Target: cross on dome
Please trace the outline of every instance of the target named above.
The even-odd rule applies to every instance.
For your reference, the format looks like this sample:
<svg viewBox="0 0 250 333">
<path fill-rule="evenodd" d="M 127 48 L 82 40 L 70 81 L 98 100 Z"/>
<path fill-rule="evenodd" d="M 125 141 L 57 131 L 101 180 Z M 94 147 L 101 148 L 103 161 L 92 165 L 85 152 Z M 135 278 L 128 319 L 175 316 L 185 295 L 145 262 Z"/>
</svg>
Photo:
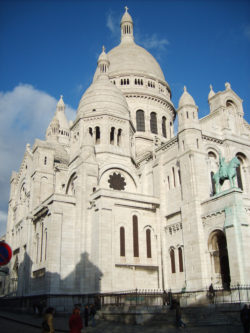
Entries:
<svg viewBox="0 0 250 333">
<path fill-rule="evenodd" d="M 105 46 L 103 44 L 102 48 L 102 52 L 105 52 Z"/>
<path fill-rule="evenodd" d="M 126 5 L 125 8 L 126 12 L 128 12 L 128 8 L 129 9 Z"/>
</svg>

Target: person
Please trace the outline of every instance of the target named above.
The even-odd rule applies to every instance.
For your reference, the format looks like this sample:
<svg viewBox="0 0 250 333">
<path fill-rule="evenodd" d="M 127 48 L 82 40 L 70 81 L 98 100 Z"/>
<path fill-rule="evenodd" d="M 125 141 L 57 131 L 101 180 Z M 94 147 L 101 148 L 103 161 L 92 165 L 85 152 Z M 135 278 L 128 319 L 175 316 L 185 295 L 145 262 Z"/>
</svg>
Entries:
<svg viewBox="0 0 250 333">
<path fill-rule="evenodd" d="M 185 328 L 186 326 L 186 325 L 182 320 L 181 315 L 182 317 L 181 313 L 181 309 L 180 304 L 177 300 L 176 305 L 176 324 L 178 328 L 182 328 L 181 327 Z"/>
<path fill-rule="evenodd" d="M 240 318 L 243 326 L 244 332 L 245 333 L 249 333 L 250 323 L 250 316 L 249 309 L 247 305 L 246 303 L 240 312 Z"/>
<path fill-rule="evenodd" d="M 165 306 L 167 304 L 168 296 L 167 292 L 164 290 L 163 295 L 163 306 Z"/>
<path fill-rule="evenodd" d="M 95 327 L 96 323 L 95 324 L 95 319 L 96 309 L 94 304 L 91 304 L 90 307 L 90 318 L 92 322 L 92 327 Z"/>
<path fill-rule="evenodd" d="M 69 323 L 70 333 L 81 333 L 81 329 L 83 328 L 83 324 L 82 319 L 80 315 L 80 311 L 79 307 L 75 307 L 72 314 L 69 319 Z"/>
<path fill-rule="evenodd" d="M 212 282 L 209 287 L 209 295 L 212 302 L 213 303 L 214 303 L 215 293 Z"/>
<path fill-rule="evenodd" d="M 84 315 L 85 327 L 89 327 L 88 326 L 89 312 L 88 305 L 86 305 L 84 311 Z"/>
<path fill-rule="evenodd" d="M 45 312 L 44 321 L 42 325 L 43 327 L 43 333 L 54 333 L 55 331 L 53 325 L 53 318 L 55 311 L 56 310 L 52 307 L 48 307 Z M 47 322 L 47 326 L 46 324 Z"/>
</svg>

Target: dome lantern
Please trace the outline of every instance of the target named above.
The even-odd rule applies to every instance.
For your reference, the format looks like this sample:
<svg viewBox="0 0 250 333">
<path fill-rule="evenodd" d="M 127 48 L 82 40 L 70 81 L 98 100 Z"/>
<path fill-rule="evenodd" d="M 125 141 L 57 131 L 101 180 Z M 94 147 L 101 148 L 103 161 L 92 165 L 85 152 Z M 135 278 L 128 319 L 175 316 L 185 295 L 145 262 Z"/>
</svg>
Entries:
<svg viewBox="0 0 250 333">
<path fill-rule="evenodd" d="M 129 13 L 128 12 L 128 8 L 129 7 L 125 6 L 125 12 L 121 20 L 120 26 L 121 28 L 121 43 L 126 42 L 132 42 L 134 41 L 133 30 L 133 21 Z"/>
<path fill-rule="evenodd" d="M 108 75 L 109 66 L 110 64 L 108 57 L 105 51 L 105 47 L 103 45 L 102 50 L 102 52 L 99 57 L 98 60 L 99 73 L 102 75 L 105 74 L 103 75 Z"/>
</svg>

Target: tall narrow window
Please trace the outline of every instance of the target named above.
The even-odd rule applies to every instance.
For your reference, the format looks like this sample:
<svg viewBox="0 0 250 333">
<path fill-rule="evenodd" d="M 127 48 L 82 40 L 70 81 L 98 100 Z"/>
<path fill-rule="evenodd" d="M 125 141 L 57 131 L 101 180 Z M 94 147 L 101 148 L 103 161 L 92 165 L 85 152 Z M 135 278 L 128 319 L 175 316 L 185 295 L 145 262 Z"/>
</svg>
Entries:
<svg viewBox="0 0 250 333">
<path fill-rule="evenodd" d="M 175 173 L 174 167 L 172 167 L 173 181 L 174 187 L 176 187 Z"/>
<path fill-rule="evenodd" d="M 38 263 L 39 255 L 39 234 L 37 234 L 36 237 L 36 263 Z"/>
<path fill-rule="evenodd" d="M 213 177 L 214 176 L 214 172 L 212 172 L 210 173 L 211 177 L 211 195 L 209 196 L 214 196 L 216 192 L 216 185 L 215 181 Z"/>
<path fill-rule="evenodd" d="M 237 182 L 238 186 L 242 191 L 243 189 L 242 175 L 241 170 L 242 172 L 242 167 L 243 163 L 241 158 L 237 155 L 238 160 L 239 158 L 240 164 L 236 169 Z"/>
<path fill-rule="evenodd" d="M 138 233 L 138 219 L 136 215 L 134 215 L 133 218 L 133 243 L 134 257 L 139 257 L 139 250 Z"/>
<path fill-rule="evenodd" d="M 47 157 L 45 155 L 44 160 L 44 165 L 48 164 L 47 163 Z"/>
<path fill-rule="evenodd" d="M 117 145 L 120 146 L 121 144 L 122 129 L 120 129 L 118 130 L 117 139 Z"/>
<path fill-rule="evenodd" d="M 116 128 L 112 127 L 110 133 L 110 144 L 114 145 L 114 139 L 115 133 L 115 129 Z"/>
<path fill-rule="evenodd" d="M 136 119 L 137 131 L 143 131 L 144 133 L 145 129 L 145 122 L 144 111 L 142 110 L 138 110 L 136 113 Z"/>
<path fill-rule="evenodd" d="M 101 128 L 97 127 L 95 129 L 96 134 L 95 132 L 96 136 L 96 144 L 99 144 L 100 142 L 100 129 Z"/>
<path fill-rule="evenodd" d="M 120 256 L 125 256 L 125 231 L 124 227 L 121 227 L 120 230 Z"/>
<path fill-rule="evenodd" d="M 155 112 L 152 112 L 150 115 L 150 128 L 152 133 L 156 134 L 158 133 L 157 126 L 157 117 Z"/>
<path fill-rule="evenodd" d="M 179 179 L 179 183 L 181 186 L 181 173 L 179 168 L 178 173 Z"/>
<path fill-rule="evenodd" d="M 152 258 L 151 251 L 151 231 L 152 230 L 148 229 L 146 231 L 146 240 L 147 254 L 147 258 Z"/>
<path fill-rule="evenodd" d="M 165 137 L 167 137 L 166 130 L 166 117 L 162 117 L 162 133 L 163 137 L 167 138 Z"/>
<path fill-rule="evenodd" d="M 171 268 L 172 273 L 176 273 L 175 262 L 175 256 L 174 249 L 171 249 L 170 252 Z"/>
<path fill-rule="evenodd" d="M 178 249 L 179 264 L 179 271 L 182 272 L 183 272 L 183 258 L 182 249 L 180 246 Z"/>
</svg>

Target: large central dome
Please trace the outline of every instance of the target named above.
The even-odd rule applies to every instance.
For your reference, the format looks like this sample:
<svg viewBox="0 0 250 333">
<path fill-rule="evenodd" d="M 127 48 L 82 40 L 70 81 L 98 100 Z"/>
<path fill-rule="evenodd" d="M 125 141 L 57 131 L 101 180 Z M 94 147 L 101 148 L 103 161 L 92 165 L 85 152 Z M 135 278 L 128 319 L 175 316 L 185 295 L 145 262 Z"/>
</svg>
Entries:
<svg viewBox="0 0 250 333">
<path fill-rule="evenodd" d="M 152 76 L 152 78 L 163 81 L 165 81 L 164 75 L 159 65 L 153 56 L 147 51 L 143 48 L 137 45 L 131 40 L 131 42 L 123 42 L 118 46 L 112 49 L 108 54 L 110 62 L 109 74 L 110 78 L 117 75 L 124 74 L 130 74 Z"/>
<path fill-rule="evenodd" d="M 108 54 L 109 62 L 110 60 L 109 75 L 110 79 L 117 77 L 121 77 L 125 75 L 131 75 L 150 78 L 158 81 L 165 85 L 166 83 L 164 75 L 158 63 L 154 57 L 147 51 L 142 47 L 138 45 L 134 42 L 133 27 L 133 23 L 132 19 L 126 8 L 126 11 L 123 16 L 121 20 L 121 43 L 110 51 Z M 98 67 L 94 77 L 94 81 L 99 73 Z"/>
</svg>

